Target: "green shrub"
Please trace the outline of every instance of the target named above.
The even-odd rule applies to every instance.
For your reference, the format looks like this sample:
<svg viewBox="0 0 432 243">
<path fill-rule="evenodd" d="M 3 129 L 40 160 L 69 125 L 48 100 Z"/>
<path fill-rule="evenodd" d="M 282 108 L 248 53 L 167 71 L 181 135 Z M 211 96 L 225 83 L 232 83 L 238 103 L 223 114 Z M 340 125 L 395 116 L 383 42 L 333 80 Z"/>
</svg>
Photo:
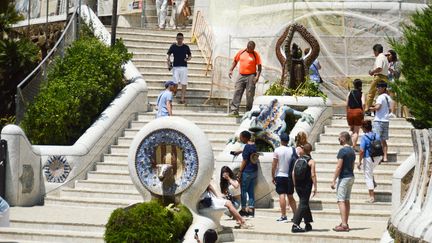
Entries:
<svg viewBox="0 0 432 243">
<path fill-rule="evenodd" d="M 76 41 L 67 49 L 65 57 L 55 59 L 55 63 L 48 73 L 48 81 L 43 84 L 35 102 L 28 107 L 21 125 L 33 144 L 45 144 L 68 145 L 73 144 L 98 117 L 125 85 L 122 78 L 123 72 L 121 65 L 132 58 L 122 42 L 118 41 L 114 47 L 108 47 L 93 37 L 85 37 Z"/>
<path fill-rule="evenodd" d="M 111 215 L 107 224 L 104 238 L 107 243 L 117 243 L 121 242 L 134 243 L 157 242 L 180 242 L 192 222 L 192 215 L 188 209 L 184 206 L 178 206 L 179 211 L 168 209 L 164 207 L 157 201 L 150 201 L 152 202 L 140 203 L 126 209 L 121 208 L 114 211 Z"/>
<path fill-rule="evenodd" d="M 416 128 L 432 128 L 432 108 L 431 104 L 432 92 L 432 46 L 430 43 L 432 35 L 432 6 L 430 5 L 421 12 L 414 13 L 411 18 L 412 24 L 402 26 L 403 35 L 402 40 L 391 39 L 390 44 L 398 54 L 398 57 L 402 63 L 401 71 L 406 80 L 398 80 L 392 88 L 396 91 L 398 99 L 401 103 L 407 106 L 415 119 L 412 122 Z"/>
<path fill-rule="evenodd" d="M 325 94 L 320 90 L 316 84 L 308 80 L 307 80 L 302 84 L 295 90 L 289 88 L 285 86 L 280 83 L 280 80 L 273 82 L 267 90 L 266 89 L 265 95 L 288 96 L 304 96 L 317 97 L 321 97 L 325 99 L 327 98 L 326 94 Z M 270 81 L 266 81 L 267 84 Z"/>
</svg>

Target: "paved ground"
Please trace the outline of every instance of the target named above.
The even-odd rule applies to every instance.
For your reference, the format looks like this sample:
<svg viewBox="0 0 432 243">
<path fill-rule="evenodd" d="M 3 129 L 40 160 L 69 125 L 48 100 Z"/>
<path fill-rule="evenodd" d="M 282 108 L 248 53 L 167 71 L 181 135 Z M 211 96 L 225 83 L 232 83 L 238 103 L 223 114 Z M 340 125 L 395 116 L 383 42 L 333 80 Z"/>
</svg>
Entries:
<svg viewBox="0 0 432 243">
<path fill-rule="evenodd" d="M 228 232 L 232 231 L 235 238 L 235 242 L 278 242 L 283 241 L 296 242 L 305 241 L 309 242 L 313 241 L 318 242 L 333 242 L 337 241 L 348 242 L 379 242 L 380 239 L 387 225 L 387 223 L 383 221 L 350 221 L 349 224 L 351 229 L 350 232 L 336 232 L 331 229 L 339 223 L 339 221 L 332 220 L 328 220 L 321 218 L 316 218 L 313 224 L 313 231 L 305 233 L 291 233 L 292 222 L 286 223 L 276 222 L 276 218 L 260 215 L 258 215 L 254 218 L 246 220 L 248 223 L 253 225 L 254 227 L 250 229 L 235 229 L 236 222 L 224 215 L 221 221 L 222 226 L 229 228 L 223 231 Z"/>
</svg>

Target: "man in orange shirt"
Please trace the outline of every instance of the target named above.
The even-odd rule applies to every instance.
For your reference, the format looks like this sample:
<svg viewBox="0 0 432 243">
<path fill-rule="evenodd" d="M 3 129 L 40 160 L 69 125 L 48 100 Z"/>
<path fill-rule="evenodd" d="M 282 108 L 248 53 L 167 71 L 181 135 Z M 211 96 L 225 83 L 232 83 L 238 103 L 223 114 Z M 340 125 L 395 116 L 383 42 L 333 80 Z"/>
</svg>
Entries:
<svg viewBox="0 0 432 243">
<path fill-rule="evenodd" d="M 262 68 L 261 63 L 261 58 L 259 54 L 255 51 L 255 41 L 248 41 L 247 48 L 239 51 L 234 58 L 234 60 L 230 69 L 229 76 L 231 79 L 234 69 L 239 61 L 240 62 L 239 69 L 240 76 L 239 77 L 235 84 L 235 89 L 234 96 L 230 105 L 231 111 L 230 115 L 239 116 L 239 108 L 242 96 L 246 88 L 246 111 L 251 110 L 255 93 L 255 86 L 259 79 L 261 72 Z"/>
</svg>

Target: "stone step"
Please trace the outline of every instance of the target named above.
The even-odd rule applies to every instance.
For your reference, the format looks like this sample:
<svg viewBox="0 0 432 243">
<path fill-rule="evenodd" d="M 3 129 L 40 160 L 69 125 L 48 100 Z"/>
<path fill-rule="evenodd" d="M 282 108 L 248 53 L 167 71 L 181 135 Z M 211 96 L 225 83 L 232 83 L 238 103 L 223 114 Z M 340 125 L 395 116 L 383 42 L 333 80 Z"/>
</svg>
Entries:
<svg viewBox="0 0 432 243">
<path fill-rule="evenodd" d="M 388 140 L 386 140 L 390 143 L 395 143 L 397 142 L 407 144 L 411 144 L 412 146 L 412 139 L 410 134 L 392 134 Z M 326 133 L 324 134 L 320 134 L 319 142 L 330 142 L 337 141 L 338 135 L 339 134 L 333 133 L 335 134 Z M 358 142 L 357 146 L 360 143 L 362 135 L 360 135 L 357 144 Z"/>
<path fill-rule="evenodd" d="M 351 210 L 366 210 L 391 211 L 391 202 L 378 202 L 370 203 L 365 199 L 351 199 L 350 202 L 351 206 Z M 318 195 L 310 200 L 310 206 L 312 210 L 321 210 L 332 209 L 337 208 L 337 204 L 334 198 L 316 198 L 320 195 L 316 194 Z M 279 202 L 279 198 L 273 198 L 274 202 L 274 210 L 280 210 Z M 292 216 L 293 214 L 288 204 L 287 207 L 287 214 Z M 299 199 L 296 193 L 294 193 L 294 196 L 297 206 L 299 202 Z"/>
<path fill-rule="evenodd" d="M 223 139 L 227 140 L 232 137 L 233 137 L 236 130 L 225 130 L 219 129 L 217 130 L 205 129 L 204 132 L 207 136 L 208 138 Z M 134 137 L 137 133 L 140 130 L 138 129 L 125 129 L 124 133 L 124 137 Z M 116 148 L 114 144 L 112 147 L 111 145 L 111 152 L 115 153 L 116 152 L 112 149 Z"/>
<path fill-rule="evenodd" d="M 125 45 L 129 52 L 144 51 L 152 53 L 162 53 L 166 55 L 168 50 L 170 46 L 155 46 L 155 47 L 150 44 L 149 45 L 139 44 L 128 44 L 126 43 Z M 199 50 L 197 46 L 193 45 L 191 46 L 190 47 L 192 59 L 195 56 L 200 56 L 202 55 L 200 50 Z"/>
<path fill-rule="evenodd" d="M 106 180 L 115 179 L 121 181 L 131 181 L 131 179 L 129 171 L 128 170 L 126 171 L 89 171 L 87 175 L 87 179 L 93 180 L 91 179 L 98 180 L 103 180 L 108 179 Z"/>
<path fill-rule="evenodd" d="M 166 54 L 167 50 L 163 51 L 153 52 L 146 50 L 140 50 L 142 49 L 138 50 L 132 51 L 134 50 L 127 50 L 133 54 L 133 57 L 132 62 L 134 62 L 134 59 L 139 59 L 139 60 L 143 59 L 148 60 L 157 60 L 166 61 Z M 205 58 L 200 55 L 194 55 L 192 60 L 198 62 L 206 63 L 205 62 Z"/>
<path fill-rule="evenodd" d="M 143 66 L 154 67 L 161 66 L 166 67 L 167 63 L 165 58 L 150 59 L 146 58 L 133 58 L 132 61 L 136 66 Z M 194 57 L 189 61 L 187 62 L 188 66 L 188 67 L 195 68 L 201 68 L 206 69 L 207 65 L 204 61 L 204 60 L 199 61 L 201 60 L 198 58 Z"/>
<path fill-rule="evenodd" d="M 194 95 L 186 95 L 185 98 L 187 104 L 185 105 L 187 106 L 192 104 L 195 105 L 200 105 L 205 103 L 208 99 L 209 95 L 203 96 L 199 96 L 192 94 Z M 176 106 L 181 100 L 180 96 L 178 94 L 177 97 L 174 97 L 173 102 L 173 113 L 175 116 Z M 150 102 L 154 102 L 156 101 L 159 94 L 150 94 L 152 93 L 148 94 L 148 99 Z"/>
<path fill-rule="evenodd" d="M 223 149 L 225 144 L 227 143 L 229 138 L 209 138 L 210 143 L 211 143 L 213 148 L 219 150 L 219 149 L 222 150 Z M 126 146 L 130 146 L 131 143 L 133 139 L 133 137 L 121 137 L 119 138 L 118 139 L 118 144 L 116 145 Z M 104 160 L 106 161 L 107 157 L 109 157 L 113 155 L 114 154 L 104 155 Z M 124 154 L 127 155 L 127 153 Z"/>
<path fill-rule="evenodd" d="M 141 74 L 143 75 L 146 80 L 147 76 L 149 79 L 152 79 L 156 77 L 160 78 L 164 78 L 167 80 L 171 80 L 172 78 L 172 72 L 167 69 L 166 70 L 158 71 L 158 72 L 151 70 L 140 70 Z M 203 79 L 207 78 L 204 73 L 202 74 L 189 73 L 188 75 L 188 79 L 189 77 L 194 78 L 198 78 Z"/>
<path fill-rule="evenodd" d="M 209 97 L 210 91 L 209 89 L 201 88 L 192 88 L 188 86 L 186 90 L 186 92 L 185 97 L 189 97 L 193 96 L 200 97 Z M 153 86 L 148 86 L 148 95 L 151 96 L 159 96 L 160 93 L 165 90 L 165 87 L 160 86 L 158 87 Z M 177 99 L 181 97 L 181 90 L 180 86 L 176 96 L 173 98 L 177 98 Z"/>
<path fill-rule="evenodd" d="M 117 199 L 125 199 L 133 201 L 137 201 L 142 200 L 142 197 L 137 190 L 129 190 L 131 191 L 121 190 L 117 191 L 115 190 L 91 189 L 89 189 L 64 188 L 61 192 L 61 197 L 71 197 L 90 198 L 94 198 Z M 128 171 L 126 166 L 126 171 Z"/>
<path fill-rule="evenodd" d="M 176 36 L 179 31 L 177 30 L 167 29 L 163 30 L 148 28 L 140 28 L 126 27 L 128 28 L 122 27 L 118 27 L 117 29 L 117 33 L 121 33 L 118 35 L 124 34 L 131 33 L 135 35 L 157 36 L 171 38 L 174 40 Z M 182 32 L 185 38 L 190 38 L 191 36 L 191 30 L 187 29 L 183 31 Z M 112 28 L 106 28 L 109 30 Z"/>
<path fill-rule="evenodd" d="M 92 243 L 99 242 L 103 243 L 103 232 L 94 232 L 82 231 L 78 232 L 76 231 L 56 230 L 20 228 L 6 227 L 0 227 L 0 238 L 3 240 L 10 240 L 13 242 L 20 242 L 23 240 L 27 240 L 45 242 L 51 242 L 74 243 L 78 242 L 83 243 Z"/>
<path fill-rule="evenodd" d="M 412 143 L 398 143 L 388 142 L 388 147 L 390 151 L 403 152 L 413 152 Z M 325 142 L 319 142 L 315 144 L 315 146 L 316 150 L 331 150 L 338 151 L 341 147 L 336 138 L 335 141 Z"/>
<path fill-rule="evenodd" d="M 412 126 L 405 126 L 391 125 L 390 123 L 389 131 L 389 135 L 391 138 L 392 134 L 411 134 L 411 129 L 413 129 Z M 325 133 L 338 133 L 349 130 L 348 126 L 346 125 L 336 124 L 338 125 L 329 125 L 325 126 Z"/>
<path fill-rule="evenodd" d="M 327 169 L 333 169 L 333 171 L 336 167 L 337 160 L 335 155 L 334 159 L 326 160 L 320 159 L 322 158 L 315 159 L 317 164 L 317 167 Z M 391 171 L 392 172 L 398 168 L 396 167 L 399 167 L 401 163 L 393 162 L 381 162 L 381 164 L 377 165 L 375 168 L 375 170 Z M 357 156 L 356 163 L 358 162 L 358 154 Z"/>
<path fill-rule="evenodd" d="M 172 43 L 171 44 L 176 42 L 176 36 L 179 31 L 174 31 L 168 30 L 165 32 L 156 33 L 151 30 L 147 30 L 150 32 L 129 32 L 122 30 L 116 32 L 118 37 L 123 39 L 124 40 L 130 40 L 128 39 L 137 40 L 151 42 L 160 42 L 168 44 Z M 181 32 L 183 33 L 185 38 L 184 41 L 187 45 L 191 44 L 191 33 L 189 32 Z"/>
<path fill-rule="evenodd" d="M 399 126 L 413 126 L 404 118 L 391 118 L 390 121 L 390 126 L 396 125 Z M 347 117 L 334 117 L 333 116 L 331 125 L 343 125 L 348 126 L 348 124 L 346 118 Z"/>
<path fill-rule="evenodd" d="M 119 191 L 120 190 L 131 191 L 136 190 L 136 188 L 131 179 L 127 180 L 117 180 L 114 178 L 110 179 L 95 179 L 79 180 L 75 182 L 75 188 L 78 189 L 96 189 L 115 190 Z"/>
<path fill-rule="evenodd" d="M 144 38 L 142 39 L 135 37 L 123 37 L 123 41 L 126 46 L 150 46 L 159 48 L 163 48 L 167 51 L 171 45 L 176 43 L 176 38 L 175 36 L 171 39 L 157 40 L 148 38 Z M 191 50 L 199 50 L 198 46 L 195 44 L 191 43 L 189 38 L 183 43 L 189 46 Z"/>
<path fill-rule="evenodd" d="M 392 190 L 392 183 L 391 179 L 382 179 L 377 175 L 375 175 L 375 179 L 377 184 L 377 188 L 375 189 L 379 190 L 391 192 Z M 319 191 L 320 189 L 321 188 L 330 188 L 332 181 L 332 177 L 324 177 L 321 173 L 317 172 L 317 176 L 318 180 L 317 184 Z M 355 182 L 353 186 L 353 189 L 357 190 L 364 190 L 366 194 L 368 192 L 364 177 L 363 175 L 357 175 L 356 173 L 355 178 Z M 365 198 L 365 200 L 367 199 L 369 198 Z"/>
<path fill-rule="evenodd" d="M 368 220 L 377 221 L 383 221 L 387 220 L 390 216 L 390 211 L 366 210 L 351 210 L 350 213 L 349 218 L 353 220 L 361 220 L 370 221 Z M 317 210 L 311 209 L 314 221 L 317 221 L 323 219 L 329 220 L 330 219 L 334 219 L 335 221 L 340 220 L 340 212 L 337 206 L 336 201 L 332 209 L 327 208 L 324 210 Z M 257 208 L 255 214 L 256 215 L 264 215 L 267 217 L 272 217 L 276 220 L 280 215 L 280 209 L 278 208 L 263 209 Z"/>
<path fill-rule="evenodd" d="M 106 198 L 93 198 L 71 197 L 61 197 L 47 196 L 45 199 L 45 205 L 54 206 L 54 205 L 69 206 L 89 207 L 96 208 L 102 208 L 115 209 L 121 207 L 126 207 L 139 202 L 141 202 L 144 200 L 134 200 Z"/>
<path fill-rule="evenodd" d="M 199 112 L 214 112 L 219 114 L 223 114 L 227 115 L 228 113 L 227 101 L 222 99 L 211 99 L 207 101 L 207 104 L 178 104 L 176 99 L 173 102 L 174 111 L 174 115 L 178 114 L 176 112 L 190 111 Z M 240 106 L 240 115 L 243 115 L 244 109 L 245 111 L 245 106 Z M 148 101 L 151 106 L 151 107 L 155 107 L 155 101 Z M 221 104 L 215 104 L 219 102 Z"/>
<path fill-rule="evenodd" d="M 145 75 L 145 73 L 149 72 L 160 73 L 164 75 L 171 75 L 172 77 L 172 71 L 169 71 L 166 64 L 162 66 L 157 66 L 153 67 L 151 66 L 147 66 L 135 65 L 138 70 Z M 206 72 L 207 72 L 205 68 L 199 67 L 188 67 L 188 77 L 191 76 L 196 76 L 194 77 L 200 76 L 205 77 Z"/>
<path fill-rule="evenodd" d="M 178 113 L 178 115 L 184 117 L 184 118 L 189 120 L 212 121 L 218 121 L 215 123 L 219 124 L 219 121 L 221 121 L 239 124 L 240 126 L 241 118 L 237 117 L 233 117 L 226 114 L 214 113 L 210 113 L 202 112 L 198 113 L 185 110 Z M 145 113 L 139 113 L 137 119 L 140 121 L 147 121 L 147 119 L 152 118 L 154 119 L 156 112 L 147 112 Z M 211 128 L 213 129 L 206 129 L 203 131 L 210 131 L 215 130 L 222 131 L 226 131 L 226 127 L 224 127 L 220 129 Z M 234 129 L 234 131 L 236 130 L 238 129 Z"/>
<path fill-rule="evenodd" d="M 318 193 L 315 199 L 317 200 L 324 199 L 334 199 L 334 202 L 336 202 L 336 191 L 331 189 L 330 187 L 320 187 L 318 184 Z M 391 202 L 391 192 L 386 190 L 383 190 L 378 187 L 375 191 L 375 195 L 377 203 L 378 202 Z M 353 200 L 367 200 L 369 199 L 368 192 L 366 188 L 366 186 L 363 187 L 365 188 L 359 189 L 352 189 L 351 198 Z M 362 180 L 362 182 L 359 182 L 364 185 Z"/>
<path fill-rule="evenodd" d="M 29 218 L 24 220 L 13 220 L 15 219 L 10 220 L 10 228 L 31 229 L 38 229 L 42 230 L 47 229 L 59 231 L 67 230 L 70 231 L 88 232 L 92 232 L 105 233 L 105 224 L 91 224 L 80 222 L 73 223 L 65 222 L 60 222 L 56 221 L 54 222 L 50 222 L 46 220 L 36 221 L 33 219 Z M 0 236 L 1 238 L 1 233 Z"/>
<path fill-rule="evenodd" d="M 239 125 L 238 124 L 233 122 L 217 121 L 202 121 L 199 119 L 191 119 L 190 121 L 194 122 L 196 125 L 202 129 L 206 130 L 211 129 L 226 129 L 231 131 L 237 129 Z M 131 124 L 130 128 L 135 129 L 139 129 L 145 125 L 147 123 L 153 120 L 155 120 L 148 117 L 139 121 L 135 121 L 131 122 Z M 175 109 L 174 107 L 174 112 L 172 113 L 175 113 Z"/>
<path fill-rule="evenodd" d="M 311 156 L 312 154 L 312 158 L 317 158 L 326 160 L 331 159 L 336 159 L 336 157 L 338 150 L 328 150 L 320 149 L 319 147 L 314 151 L 312 151 Z M 394 151 L 392 147 L 389 147 L 388 156 L 388 160 L 391 162 L 402 162 L 406 160 L 412 153 L 408 152 L 402 152 L 396 153 L 398 152 Z M 355 154 L 358 156 L 358 153 Z"/>
</svg>

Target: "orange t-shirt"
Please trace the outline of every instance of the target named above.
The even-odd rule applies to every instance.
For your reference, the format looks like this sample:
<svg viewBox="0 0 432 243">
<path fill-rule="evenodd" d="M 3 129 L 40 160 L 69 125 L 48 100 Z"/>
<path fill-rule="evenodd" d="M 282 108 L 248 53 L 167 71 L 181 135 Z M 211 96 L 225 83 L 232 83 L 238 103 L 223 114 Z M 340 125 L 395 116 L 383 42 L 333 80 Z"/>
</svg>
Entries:
<svg viewBox="0 0 432 243">
<path fill-rule="evenodd" d="M 239 73 L 245 75 L 252 74 L 256 73 L 256 66 L 261 64 L 261 59 L 259 54 L 255 51 L 253 52 L 255 53 L 250 53 L 246 51 L 243 49 L 238 52 L 234 58 L 235 61 L 240 63 L 239 68 Z"/>
</svg>

